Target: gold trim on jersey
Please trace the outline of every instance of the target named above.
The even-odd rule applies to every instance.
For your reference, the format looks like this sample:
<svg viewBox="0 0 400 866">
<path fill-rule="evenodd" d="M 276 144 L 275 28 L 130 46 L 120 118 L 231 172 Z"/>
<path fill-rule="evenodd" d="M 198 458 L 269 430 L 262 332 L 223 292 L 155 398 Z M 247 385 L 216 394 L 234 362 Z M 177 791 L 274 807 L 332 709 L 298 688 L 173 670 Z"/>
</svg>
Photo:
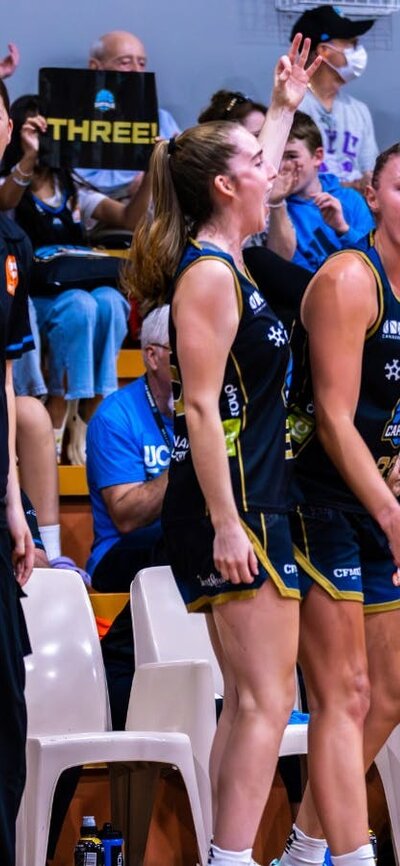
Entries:
<svg viewBox="0 0 400 866">
<path fill-rule="evenodd" d="M 296 561 L 310 577 L 316 581 L 322 588 L 326 590 L 331 597 L 337 600 L 350 600 L 363 602 L 363 592 L 341 591 L 333 584 L 317 569 L 313 565 L 294 543 L 293 547 L 294 551 L 294 557 Z"/>
<path fill-rule="evenodd" d="M 208 260 L 213 261 L 219 261 L 226 265 L 231 272 L 233 277 L 236 297 L 238 306 L 239 319 L 241 319 L 243 312 L 243 302 L 242 291 L 237 273 L 238 270 L 228 261 L 216 252 L 214 255 L 203 254 L 200 258 L 188 263 L 181 271 L 176 279 L 175 284 L 177 286 L 182 276 L 190 270 L 195 265 L 199 262 Z M 195 241 L 191 240 L 191 242 L 197 249 L 202 250 L 204 249 Z"/>
<path fill-rule="evenodd" d="M 376 229 L 374 229 L 370 231 L 369 236 L 369 240 L 370 246 L 375 247 L 375 235 Z M 394 297 L 397 302 L 400 302 L 400 295 L 396 293 L 396 291 L 388 279 L 389 286 L 392 293 Z"/>
<path fill-rule="evenodd" d="M 239 467 L 241 483 L 242 496 L 242 500 L 243 510 L 247 512 L 248 511 L 247 498 L 245 477 L 245 473 L 244 468 L 241 448 L 240 437 L 238 437 L 237 441 L 236 439 L 237 456 Z"/>
<path fill-rule="evenodd" d="M 249 401 L 248 395 L 243 380 L 240 365 L 231 348 L 229 355 L 230 355 L 237 374 L 239 384 L 243 399 L 242 414 L 242 430 L 246 429 L 247 419 L 247 405 Z M 241 448 L 240 434 L 236 440 L 237 457 L 239 466 L 241 485 L 243 510 L 246 511 L 248 510 L 247 502 L 246 479 Z"/>
<path fill-rule="evenodd" d="M 263 530 L 266 538 L 265 550 L 261 542 L 253 531 L 245 522 L 241 517 L 240 522 L 242 526 L 253 546 L 255 554 L 273 581 L 282 597 L 300 599 L 300 590 L 286 587 L 284 582 L 272 563 L 267 554 L 267 532 L 264 520 Z"/>
<path fill-rule="evenodd" d="M 249 400 L 245 386 L 243 380 L 239 363 L 231 349 L 229 354 L 232 360 L 238 377 L 240 388 L 241 389 L 244 402 L 242 412 L 242 429 L 246 429 L 247 417 L 247 405 Z"/>
<path fill-rule="evenodd" d="M 297 508 L 297 514 L 300 520 L 303 538 L 303 542 L 305 551 L 306 558 L 310 561 L 310 555 L 306 528 L 304 518 L 300 508 Z"/>
<path fill-rule="evenodd" d="M 369 605 L 368 604 L 364 606 L 364 614 L 366 615 L 375 613 L 379 613 L 384 611 L 395 610 L 400 608 L 400 597 L 399 599 L 388 602 L 377 603 Z"/>
<path fill-rule="evenodd" d="M 267 533 L 266 529 L 265 518 L 263 513 L 261 513 L 260 516 L 262 530 L 263 536 L 263 545 L 266 551 L 267 547 Z"/>
<path fill-rule="evenodd" d="M 204 607 L 208 607 L 216 605 L 220 605 L 232 600 L 233 599 L 246 599 L 255 597 L 260 588 L 255 589 L 232 591 L 221 594 L 213 597 L 203 596 L 186 605 L 188 612 L 195 612 Z"/>
<path fill-rule="evenodd" d="M 378 314 L 375 321 L 366 332 L 366 340 L 371 338 L 377 331 L 382 321 L 384 313 L 384 293 L 382 279 L 377 269 L 368 257 L 367 253 L 361 250 L 353 248 L 348 248 L 332 254 L 331 258 L 338 256 L 338 255 L 351 252 L 359 256 L 371 270 L 375 278 L 377 288 L 378 300 Z"/>
</svg>

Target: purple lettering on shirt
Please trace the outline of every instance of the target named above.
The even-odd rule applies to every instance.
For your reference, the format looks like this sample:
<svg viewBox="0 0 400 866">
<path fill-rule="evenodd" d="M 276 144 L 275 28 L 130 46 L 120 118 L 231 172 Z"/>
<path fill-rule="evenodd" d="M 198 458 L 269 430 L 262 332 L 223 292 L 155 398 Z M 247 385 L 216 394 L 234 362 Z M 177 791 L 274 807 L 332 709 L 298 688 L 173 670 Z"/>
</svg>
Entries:
<svg viewBox="0 0 400 866">
<path fill-rule="evenodd" d="M 335 143 L 337 136 L 337 131 L 333 129 L 326 129 L 325 132 L 328 141 L 327 152 L 327 153 L 331 154 L 335 153 L 334 143 Z"/>
<path fill-rule="evenodd" d="M 358 141 L 359 141 L 359 137 L 351 134 L 347 129 L 344 133 L 343 153 L 350 157 L 356 158 L 357 154 L 355 149 Z"/>
<path fill-rule="evenodd" d="M 352 172 L 354 165 L 353 167 L 353 162 L 349 160 L 346 160 L 342 162 L 342 169 L 346 172 Z"/>
</svg>

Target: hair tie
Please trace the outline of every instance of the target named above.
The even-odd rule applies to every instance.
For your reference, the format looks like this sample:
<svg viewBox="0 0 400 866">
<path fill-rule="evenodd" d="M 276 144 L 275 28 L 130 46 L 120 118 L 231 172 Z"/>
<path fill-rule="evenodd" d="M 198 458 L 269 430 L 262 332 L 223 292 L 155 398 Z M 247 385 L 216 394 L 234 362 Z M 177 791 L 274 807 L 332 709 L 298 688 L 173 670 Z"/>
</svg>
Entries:
<svg viewBox="0 0 400 866">
<path fill-rule="evenodd" d="M 171 137 L 168 142 L 168 145 L 167 152 L 170 157 L 176 150 L 176 137 Z"/>
<path fill-rule="evenodd" d="M 227 106 L 224 110 L 224 117 L 226 117 L 234 108 L 237 105 L 243 104 L 247 102 L 251 102 L 251 99 L 244 94 L 240 92 L 235 92 L 230 95 L 230 99 Z"/>
</svg>

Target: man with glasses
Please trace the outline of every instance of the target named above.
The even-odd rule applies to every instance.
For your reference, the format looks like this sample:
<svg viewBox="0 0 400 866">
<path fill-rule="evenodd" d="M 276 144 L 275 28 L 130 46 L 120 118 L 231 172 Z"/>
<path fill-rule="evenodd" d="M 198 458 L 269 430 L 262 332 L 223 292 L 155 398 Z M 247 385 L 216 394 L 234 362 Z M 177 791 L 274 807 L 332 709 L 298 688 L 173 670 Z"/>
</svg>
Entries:
<svg viewBox="0 0 400 866">
<path fill-rule="evenodd" d="M 87 566 L 94 588 L 101 592 L 127 592 L 137 570 L 156 564 L 166 564 L 160 521 L 161 510 L 167 484 L 168 468 L 173 435 L 171 382 L 169 364 L 168 319 L 169 309 L 166 305 L 152 311 L 144 320 L 141 333 L 141 345 L 146 371 L 145 375 L 113 393 L 103 401 L 89 423 L 87 437 L 87 475 L 93 515 L 94 540 Z M 132 635 L 129 610 L 123 610 L 110 632 L 101 640 L 108 681 L 114 728 L 123 729 L 134 667 Z"/>
<path fill-rule="evenodd" d="M 374 19 L 358 19 L 352 20 L 344 16 L 339 7 L 326 4 L 303 13 L 293 26 L 291 37 L 298 32 L 311 39 L 311 48 L 314 53 L 320 55 L 324 61 L 316 72 L 299 109 L 310 115 L 319 128 L 323 138 L 324 160 L 320 170 L 336 175 L 343 184 L 350 185 L 362 191 L 365 185 L 369 181 L 378 151 L 371 114 L 366 104 L 342 91 L 344 84 L 361 76 L 367 66 L 367 51 L 358 39 L 374 25 Z"/>
<path fill-rule="evenodd" d="M 89 68 L 96 70 L 107 70 L 123 72 L 147 72 L 147 55 L 144 45 L 136 35 L 125 31 L 110 31 L 95 41 L 90 50 Z M 80 176 L 103 193 L 114 198 L 119 198 L 138 193 L 143 183 L 143 178 L 148 175 L 135 171 L 108 169 L 90 169 L 82 167 L 78 171 Z M 177 134 L 180 130 L 174 118 L 167 110 L 159 108 L 159 126 L 158 135 L 162 138 L 168 139 Z M 140 192 L 146 206 L 147 204 L 147 189 Z"/>
</svg>

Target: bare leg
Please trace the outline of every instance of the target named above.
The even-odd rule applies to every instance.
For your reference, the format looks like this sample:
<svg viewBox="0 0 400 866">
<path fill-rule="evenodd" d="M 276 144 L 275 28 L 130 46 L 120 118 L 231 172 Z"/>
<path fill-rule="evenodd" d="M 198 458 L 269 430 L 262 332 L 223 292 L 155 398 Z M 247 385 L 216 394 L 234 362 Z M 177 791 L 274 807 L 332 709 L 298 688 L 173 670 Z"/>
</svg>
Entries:
<svg viewBox="0 0 400 866">
<path fill-rule="evenodd" d="M 364 744 L 366 769 L 370 766 L 378 752 L 394 728 L 400 721 L 400 609 L 365 615 L 366 638 L 369 670 L 371 685 L 371 707 L 365 723 Z"/>
<path fill-rule="evenodd" d="M 41 402 L 35 398 L 24 396 L 16 398 L 17 436 L 17 450 L 19 461 L 19 474 L 21 487 L 24 489 L 34 506 L 37 514 L 38 524 L 42 526 L 59 524 L 59 510 L 58 477 L 56 461 L 54 436 L 49 414 Z"/>
<path fill-rule="evenodd" d="M 332 854 L 338 855 L 355 850 L 369 841 L 363 754 L 363 726 L 368 707 L 369 698 L 363 612 L 362 604 L 354 601 L 335 601 L 321 588 L 314 584 L 302 606 L 300 640 L 300 657 L 306 684 L 311 716 L 309 736 L 309 784 L 306 789 L 296 823 L 308 837 L 327 837 Z M 320 819 L 324 833 L 321 832 L 316 810 Z"/>
<path fill-rule="evenodd" d="M 217 807 L 217 794 L 219 773 L 222 758 L 238 708 L 238 695 L 234 678 L 226 662 L 212 614 L 208 614 L 206 618 L 211 641 L 223 675 L 224 685 L 223 705 L 212 747 L 210 757 L 210 776 L 213 806 L 213 828 L 215 826 Z"/>
<path fill-rule="evenodd" d="M 61 428 L 66 416 L 68 405 L 64 398 L 65 397 L 50 395 L 46 403 L 46 407 L 51 419 L 53 427 L 57 429 Z"/>
<path fill-rule="evenodd" d="M 238 698 L 238 705 L 223 750 L 217 745 L 214 762 L 219 765 L 217 784 L 217 806 L 215 826 L 215 843 L 219 848 L 236 851 L 252 848 L 258 827 L 274 776 L 282 734 L 294 702 L 295 678 L 294 670 L 298 643 L 298 602 L 280 597 L 272 581 L 268 581 L 253 599 L 231 601 L 213 609 L 214 620 L 225 659 L 224 670 L 228 672 L 228 683 L 235 682 Z"/>
<path fill-rule="evenodd" d="M 87 424 L 90 419 L 104 398 L 100 395 L 96 395 L 95 397 L 82 399 L 79 402 L 79 413 L 83 421 Z"/>
</svg>

